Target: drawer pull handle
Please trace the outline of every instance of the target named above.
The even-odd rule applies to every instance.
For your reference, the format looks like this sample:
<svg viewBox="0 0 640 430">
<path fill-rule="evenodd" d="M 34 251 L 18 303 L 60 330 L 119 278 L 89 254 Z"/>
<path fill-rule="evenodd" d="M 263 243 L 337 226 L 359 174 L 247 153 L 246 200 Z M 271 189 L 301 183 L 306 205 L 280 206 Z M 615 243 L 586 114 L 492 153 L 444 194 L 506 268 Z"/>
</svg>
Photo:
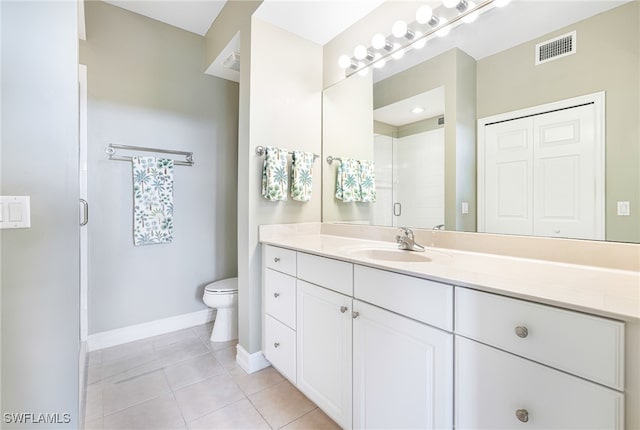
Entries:
<svg viewBox="0 0 640 430">
<path fill-rule="evenodd" d="M 278 342 L 274 342 L 274 348 L 278 348 L 280 345 L 280 343 Z"/>
<path fill-rule="evenodd" d="M 518 337 L 522 338 L 526 338 L 528 335 L 528 331 L 527 327 L 523 326 L 518 326 L 515 328 L 515 332 Z"/>
<path fill-rule="evenodd" d="M 518 409 L 515 414 L 518 420 L 522 422 L 528 422 L 529 418 L 528 415 L 528 411 L 525 409 Z"/>
<path fill-rule="evenodd" d="M 359 312 L 354 312 L 356 311 L 352 312 L 352 318 L 355 319 L 359 317 Z"/>
<path fill-rule="evenodd" d="M 347 312 L 348 308 L 345 306 L 341 306 L 340 308 L 340 312 L 343 313 Z"/>
<path fill-rule="evenodd" d="M 280 295 L 280 293 L 276 292 L 273 294 L 274 298 L 278 298 Z"/>
<path fill-rule="evenodd" d="M 275 263 L 277 263 L 281 260 L 280 259 L 279 257 L 275 257 L 274 260 Z"/>
</svg>

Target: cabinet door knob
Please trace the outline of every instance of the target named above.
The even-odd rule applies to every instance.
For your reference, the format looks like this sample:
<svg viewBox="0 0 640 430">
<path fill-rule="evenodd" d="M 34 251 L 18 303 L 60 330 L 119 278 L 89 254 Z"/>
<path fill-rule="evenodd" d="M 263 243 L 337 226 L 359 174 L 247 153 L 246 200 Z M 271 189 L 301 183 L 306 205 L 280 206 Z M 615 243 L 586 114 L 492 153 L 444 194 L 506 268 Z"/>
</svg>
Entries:
<svg viewBox="0 0 640 430">
<path fill-rule="evenodd" d="M 276 292 L 273 294 L 274 298 L 278 298 L 280 295 L 280 293 Z"/>
<path fill-rule="evenodd" d="M 274 260 L 275 263 L 277 263 L 281 260 L 280 259 L 279 257 L 275 257 Z"/>
<path fill-rule="evenodd" d="M 518 420 L 522 422 L 528 422 L 529 418 L 528 417 L 528 411 L 525 409 L 520 409 L 516 410 L 515 414 Z"/>
<path fill-rule="evenodd" d="M 515 328 L 515 332 L 518 337 L 522 338 L 526 338 L 528 335 L 528 331 L 527 327 L 523 326 L 518 326 Z"/>
<path fill-rule="evenodd" d="M 359 314 L 359 312 L 354 312 L 356 311 L 352 312 L 352 318 L 354 319 L 358 318 Z"/>
<path fill-rule="evenodd" d="M 278 348 L 280 346 L 279 342 L 274 342 L 274 348 Z"/>
<path fill-rule="evenodd" d="M 344 313 L 349 309 L 345 306 L 341 306 L 340 308 L 340 312 L 343 313 Z"/>
</svg>

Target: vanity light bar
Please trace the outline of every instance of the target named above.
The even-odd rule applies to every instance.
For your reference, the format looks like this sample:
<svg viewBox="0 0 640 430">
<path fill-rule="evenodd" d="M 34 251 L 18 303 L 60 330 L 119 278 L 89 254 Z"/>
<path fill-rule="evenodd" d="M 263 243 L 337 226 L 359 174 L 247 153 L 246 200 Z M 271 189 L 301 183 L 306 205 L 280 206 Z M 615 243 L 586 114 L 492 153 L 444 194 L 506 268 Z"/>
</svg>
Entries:
<svg viewBox="0 0 640 430">
<path fill-rule="evenodd" d="M 401 58 L 407 50 L 422 48 L 426 42 L 434 36 L 444 36 L 453 28 L 464 22 L 469 23 L 473 22 L 479 15 L 495 7 L 505 6 L 511 0 L 484 0 L 477 5 L 471 0 L 459 0 L 454 6 L 460 13 L 449 20 L 445 18 L 434 15 L 427 5 L 420 6 L 416 15 L 417 19 L 408 25 L 402 21 L 398 21 L 394 24 L 392 34 L 386 37 L 381 33 L 376 34 L 372 39 L 372 46 L 368 47 L 361 45 L 356 46 L 357 55 L 352 56 L 344 55 L 340 56 L 338 63 L 339 67 L 344 69 L 347 77 L 355 73 L 366 74 L 369 67 L 374 66 L 378 63 L 386 61 L 388 56 L 397 59 Z M 413 29 L 426 25 L 432 27 L 424 33 Z M 400 41 L 393 43 L 388 39 Z"/>
</svg>

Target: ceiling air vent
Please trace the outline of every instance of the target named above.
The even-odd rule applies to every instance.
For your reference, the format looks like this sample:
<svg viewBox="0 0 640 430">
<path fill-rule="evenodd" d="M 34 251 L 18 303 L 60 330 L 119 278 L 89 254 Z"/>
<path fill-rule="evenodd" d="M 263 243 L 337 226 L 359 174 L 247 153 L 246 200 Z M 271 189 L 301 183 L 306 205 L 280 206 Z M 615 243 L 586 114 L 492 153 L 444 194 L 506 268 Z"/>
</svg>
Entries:
<svg viewBox="0 0 640 430">
<path fill-rule="evenodd" d="M 537 65 L 564 57 L 576 53 L 576 31 L 574 31 L 536 45 L 536 65 Z"/>
<path fill-rule="evenodd" d="M 225 68 L 237 71 L 239 72 L 240 70 L 240 53 L 235 51 L 230 54 L 228 58 L 224 60 L 223 65 Z"/>
</svg>

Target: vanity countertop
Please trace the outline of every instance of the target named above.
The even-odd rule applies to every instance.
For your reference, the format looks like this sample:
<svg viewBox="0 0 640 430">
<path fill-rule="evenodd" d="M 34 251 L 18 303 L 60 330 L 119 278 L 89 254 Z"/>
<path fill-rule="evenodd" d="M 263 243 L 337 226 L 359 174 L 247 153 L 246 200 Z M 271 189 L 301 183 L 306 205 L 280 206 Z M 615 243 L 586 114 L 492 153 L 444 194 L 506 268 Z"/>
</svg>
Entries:
<svg viewBox="0 0 640 430">
<path fill-rule="evenodd" d="M 519 298 L 628 321 L 640 321 L 640 272 L 554 262 L 524 258 L 440 248 L 427 248 L 424 254 L 432 260 L 413 262 L 383 260 L 370 258 L 361 250 L 372 249 L 394 252 L 398 246 L 392 242 L 331 235 L 312 231 L 296 231 L 294 235 L 290 228 L 285 226 L 280 230 L 275 226 L 269 226 L 268 232 L 260 230 L 260 242 L 266 244 L 382 269 L 441 282 Z"/>
</svg>

